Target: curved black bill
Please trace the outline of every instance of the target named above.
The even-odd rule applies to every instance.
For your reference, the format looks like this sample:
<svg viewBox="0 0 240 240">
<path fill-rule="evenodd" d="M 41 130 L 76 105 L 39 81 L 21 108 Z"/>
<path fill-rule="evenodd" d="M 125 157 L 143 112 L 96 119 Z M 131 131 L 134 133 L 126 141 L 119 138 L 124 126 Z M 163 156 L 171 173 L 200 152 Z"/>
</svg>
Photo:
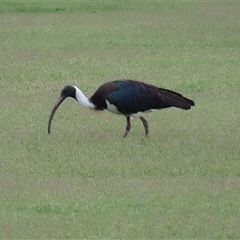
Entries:
<svg viewBox="0 0 240 240">
<path fill-rule="evenodd" d="M 61 95 L 55 104 L 53 108 L 49 117 L 48 124 L 48 134 L 50 134 L 51 123 L 54 115 L 56 111 L 61 104 L 65 99 L 67 97 L 63 97 Z"/>
</svg>

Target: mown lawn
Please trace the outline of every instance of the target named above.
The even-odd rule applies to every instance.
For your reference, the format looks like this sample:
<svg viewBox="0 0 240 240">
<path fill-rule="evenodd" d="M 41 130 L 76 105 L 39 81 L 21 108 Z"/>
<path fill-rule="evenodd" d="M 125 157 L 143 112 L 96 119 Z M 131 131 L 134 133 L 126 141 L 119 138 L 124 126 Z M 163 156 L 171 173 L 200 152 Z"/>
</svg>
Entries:
<svg viewBox="0 0 240 240">
<path fill-rule="evenodd" d="M 217 2 L 133 2 L 129 1 L 89 2 L 0 2 L 0 113 L 0 207 L 0 238 L 42 238 L 157 239 L 207 239 L 211 238 L 240 239 L 239 223 L 240 219 L 240 132 L 239 128 L 240 110 L 240 41 L 240 3 L 227 1 Z M 88 97 L 105 81 L 124 78 L 135 79 L 180 92 L 195 101 L 196 107 L 189 111 L 171 109 L 155 112 L 146 116 L 149 122 L 150 137 L 146 140 L 141 121 L 134 120 L 131 132 L 126 139 L 122 138 L 125 128 L 125 118 L 106 112 L 92 112 L 79 106 L 72 100 L 66 100 L 56 113 L 53 121 L 51 135 L 47 135 L 47 123 L 50 112 L 63 87 L 68 84 L 77 85 Z"/>
</svg>

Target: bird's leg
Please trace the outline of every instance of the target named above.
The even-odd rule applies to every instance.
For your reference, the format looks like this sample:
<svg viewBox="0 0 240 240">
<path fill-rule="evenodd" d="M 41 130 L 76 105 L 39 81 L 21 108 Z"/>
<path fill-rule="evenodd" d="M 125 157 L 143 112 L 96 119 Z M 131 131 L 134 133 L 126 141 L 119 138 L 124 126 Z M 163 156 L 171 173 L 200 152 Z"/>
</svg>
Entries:
<svg viewBox="0 0 240 240">
<path fill-rule="evenodd" d="M 146 119 L 145 118 L 141 116 L 140 119 L 142 122 L 145 129 L 145 136 L 148 137 L 149 132 L 148 127 L 148 123 Z"/>
<path fill-rule="evenodd" d="M 126 130 L 123 136 L 124 139 L 128 134 L 131 128 L 131 125 L 130 118 L 128 115 L 127 120 Z"/>
</svg>

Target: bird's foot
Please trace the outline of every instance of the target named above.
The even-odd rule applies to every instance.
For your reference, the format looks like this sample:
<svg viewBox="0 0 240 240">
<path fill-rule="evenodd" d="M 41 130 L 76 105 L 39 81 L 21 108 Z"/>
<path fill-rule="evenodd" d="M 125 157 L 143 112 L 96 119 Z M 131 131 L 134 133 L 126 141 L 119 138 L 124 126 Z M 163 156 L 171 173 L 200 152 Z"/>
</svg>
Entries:
<svg viewBox="0 0 240 240">
<path fill-rule="evenodd" d="M 129 131 L 126 130 L 123 136 L 123 138 L 126 138 L 129 132 Z"/>
</svg>

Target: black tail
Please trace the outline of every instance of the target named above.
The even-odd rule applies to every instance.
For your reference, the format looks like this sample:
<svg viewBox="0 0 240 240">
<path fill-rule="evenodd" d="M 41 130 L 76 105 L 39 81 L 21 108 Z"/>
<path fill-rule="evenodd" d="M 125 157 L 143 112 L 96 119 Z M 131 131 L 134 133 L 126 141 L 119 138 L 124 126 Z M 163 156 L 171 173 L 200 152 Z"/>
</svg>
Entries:
<svg viewBox="0 0 240 240">
<path fill-rule="evenodd" d="M 166 89 L 159 88 L 159 90 L 161 101 L 165 102 L 165 103 L 170 106 L 167 107 L 175 107 L 180 108 L 186 110 L 190 109 L 192 106 L 196 106 L 195 105 L 194 101 L 183 96 L 179 93 Z"/>
</svg>

